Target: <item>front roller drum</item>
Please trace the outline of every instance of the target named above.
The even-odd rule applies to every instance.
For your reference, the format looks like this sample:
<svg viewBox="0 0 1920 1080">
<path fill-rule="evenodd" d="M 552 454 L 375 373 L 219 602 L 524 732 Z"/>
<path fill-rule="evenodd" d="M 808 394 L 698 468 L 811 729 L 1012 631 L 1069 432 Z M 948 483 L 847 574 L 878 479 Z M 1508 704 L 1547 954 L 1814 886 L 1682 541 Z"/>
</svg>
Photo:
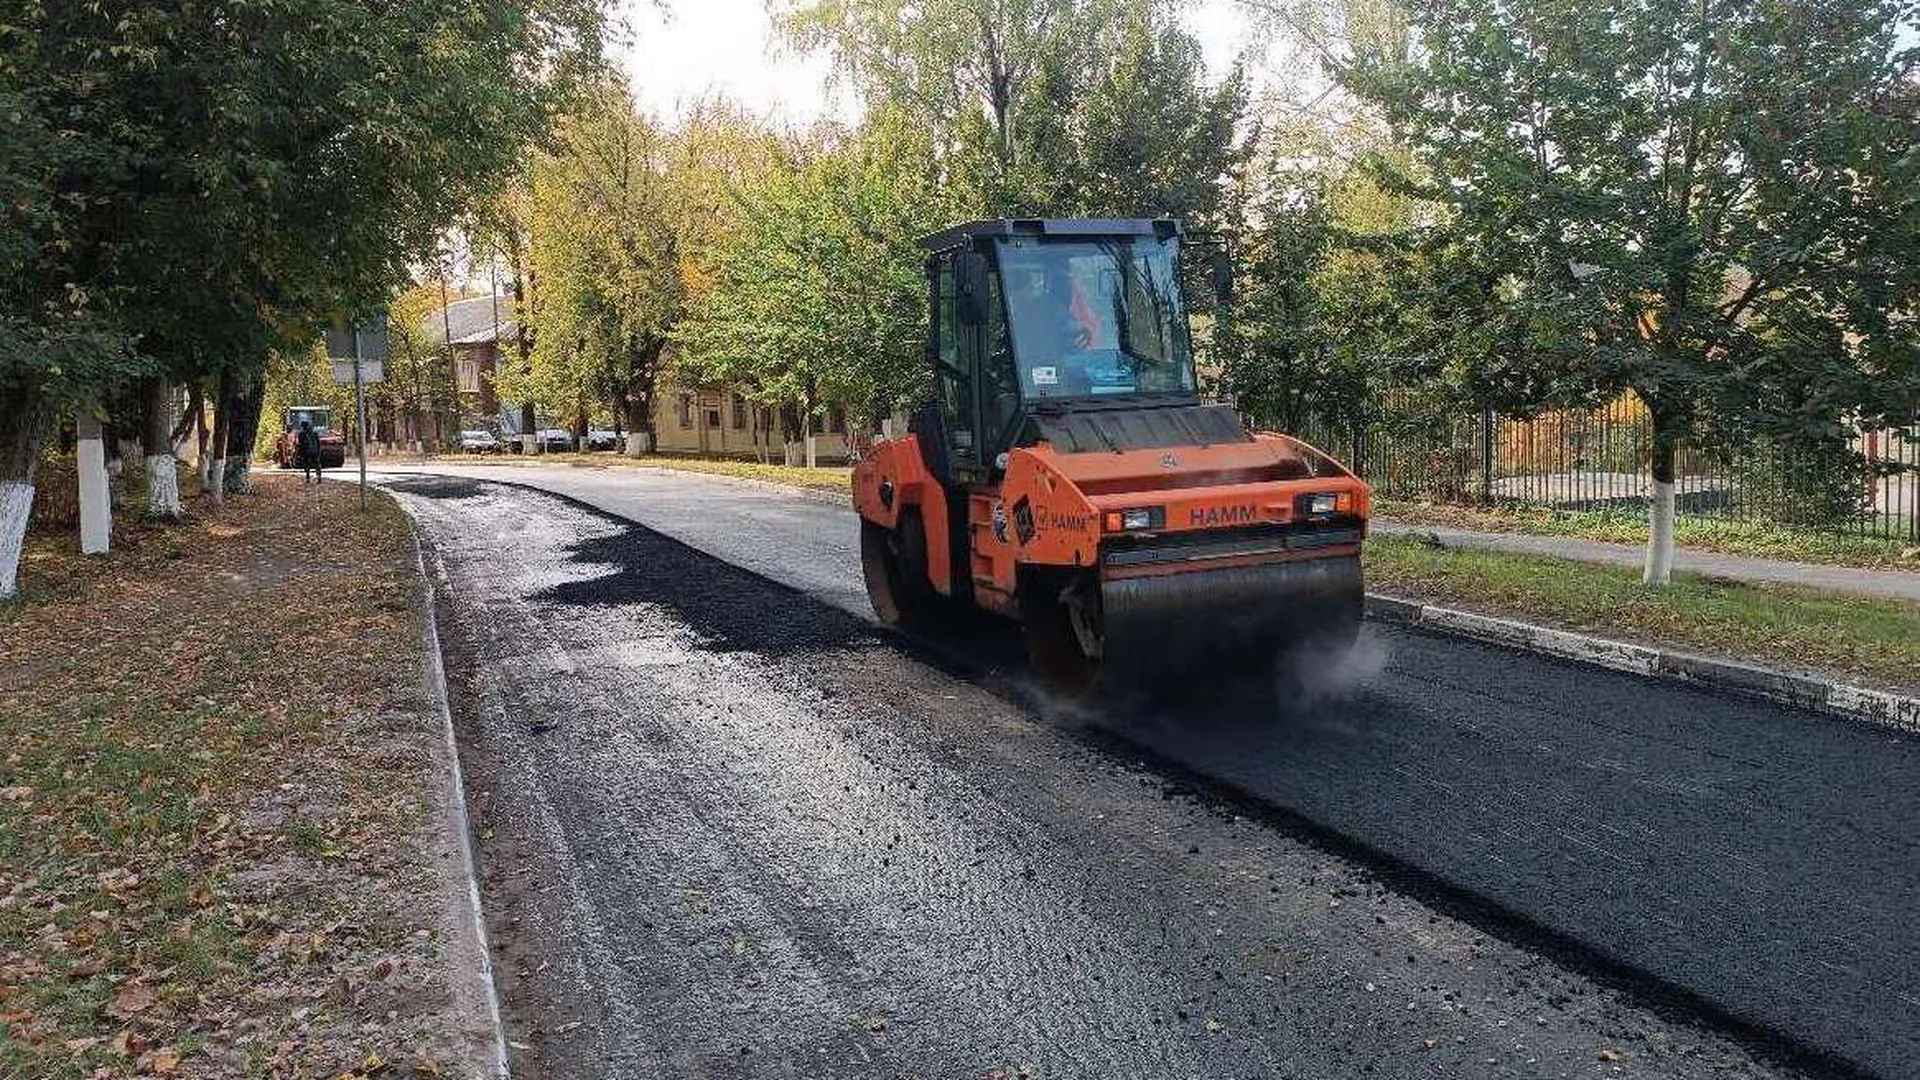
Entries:
<svg viewBox="0 0 1920 1080">
<path fill-rule="evenodd" d="M 861 522 L 861 554 L 863 575 L 870 601 L 879 620 L 885 625 L 899 629 L 916 629 L 929 619 L 937 604 L 938 597 L 927 575 L 925 537 L 921 519 L 917 512 L 910 510 L 901 516 L 898 527 L 890 529 L 863 518 Z"/>
<path fill-rule="evenodd" d="M 1344 556 L 1099 581 L 1088 573 L 1051 581 L 1022 603 L 1030 657 L 1037 673 L 1059 692 L 1074 696 L 1096 693 L 1138 694 L 1157 697 L 1219 689 L 1225 681 L 1279 683 L 1286 673 L 1306 665 L 1338 661 L 1357 638 L 1364 606 L 1364 585 L 1358 556 Z"/>
</svg>

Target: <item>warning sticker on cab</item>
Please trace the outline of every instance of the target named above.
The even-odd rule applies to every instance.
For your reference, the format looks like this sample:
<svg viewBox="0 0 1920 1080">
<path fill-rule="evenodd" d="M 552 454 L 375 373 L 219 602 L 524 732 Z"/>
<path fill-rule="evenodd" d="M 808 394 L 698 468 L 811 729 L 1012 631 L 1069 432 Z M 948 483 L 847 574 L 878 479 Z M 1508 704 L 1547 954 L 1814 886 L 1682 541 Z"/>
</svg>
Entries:
<svg viewBox="0 0 1920 1080">
<path fill-rule="evenodd" d="M 1057 385 L 1058 381 L 1056 368 L 1052 366 L 1037 366 L 1031 369 L 1032 382 L 1037 386 Z"/>
</svg>

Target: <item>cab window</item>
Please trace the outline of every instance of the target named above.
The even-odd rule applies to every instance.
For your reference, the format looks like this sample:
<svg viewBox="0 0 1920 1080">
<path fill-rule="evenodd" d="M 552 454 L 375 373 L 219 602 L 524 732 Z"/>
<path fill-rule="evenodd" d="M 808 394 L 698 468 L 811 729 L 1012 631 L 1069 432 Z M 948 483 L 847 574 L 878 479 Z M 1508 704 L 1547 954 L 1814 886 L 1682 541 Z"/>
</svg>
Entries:
<svg viewBox="0 0 1920 1080">
<path fill-rule="evenodd" d="M 935 355 L 937 362 L 937 388 L 943 424 L 946 430 L 949 452 L 955 459 L 965 462 L 974 460 L 976 442 L 971 397 L 973 349 L 967 348 L 959 312 L 959 304 L 954 268 L 950 258 L 942 261 L 936 275 Z"/>
</svg>

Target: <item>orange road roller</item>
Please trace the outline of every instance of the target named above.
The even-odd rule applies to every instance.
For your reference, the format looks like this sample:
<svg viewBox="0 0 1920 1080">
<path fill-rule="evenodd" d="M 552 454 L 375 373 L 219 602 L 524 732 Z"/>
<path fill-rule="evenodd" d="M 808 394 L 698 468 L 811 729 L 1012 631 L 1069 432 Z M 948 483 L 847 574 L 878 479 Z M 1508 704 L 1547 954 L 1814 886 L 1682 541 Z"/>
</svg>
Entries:
<svg viewBox="0 0 1920 1080">
<path fill-rule="evenodd" d="M 1070 696 L 1213 686 L 1214 680 L 1275 677 L 1305 656 L 1320 663 L 1353 644 L 1363 613 L 1362 544 L 1368 527 L 1369 487 L 1342 465 L 1295 437 L 1248 430 L 1232 407 L 1200 401 L 1179 271 L 1182 230 L 1174 220 L 981 220 L 926 237 L 933 400 L 912 416 L 909 434 L 881 441 L 855 465 L 852 481 L 866 586 L 878 618 L 891 626 L 922 630 L 959 604 L 983 608 L 1019 622 L 1034 670 L 1057 692 Z M 1216 290 L 1231 289 L 1223 257 L 1211 269 Z"/>
</svg>

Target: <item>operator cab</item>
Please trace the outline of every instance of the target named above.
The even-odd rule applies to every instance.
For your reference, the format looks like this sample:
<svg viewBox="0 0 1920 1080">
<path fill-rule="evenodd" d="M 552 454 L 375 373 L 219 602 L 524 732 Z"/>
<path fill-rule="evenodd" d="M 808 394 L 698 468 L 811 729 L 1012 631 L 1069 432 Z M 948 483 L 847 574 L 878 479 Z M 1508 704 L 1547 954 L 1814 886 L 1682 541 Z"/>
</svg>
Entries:
<svg viewBox="0 0 1920 1080">
<path fill-rule="evenodd" d="M 292 432 L 299 430 L 303 422 L 309 422 L 316 434 L 325 434 L 331 430 L 331 407 L 326 405 L 298 405 L 288 407 L 285 411 L 285 431 Z"/>
<path fill-rule="evenodd" d="M 932 312 L 928 351 L 935 378 L 935 402 L 915 416 L 914 425 L 934 472 L 943 482 L 988 483 L 998 476 L 1006 450 L 1047 440 L 1064 452 L 1135 449 L 1249 439 L 1229 408 L 1199 405 L 1190 330 L 1179 281 L 1180 225 L 1171 219 L 1059 220 L 974 221 L 925 238 Z"/>
</svg>

